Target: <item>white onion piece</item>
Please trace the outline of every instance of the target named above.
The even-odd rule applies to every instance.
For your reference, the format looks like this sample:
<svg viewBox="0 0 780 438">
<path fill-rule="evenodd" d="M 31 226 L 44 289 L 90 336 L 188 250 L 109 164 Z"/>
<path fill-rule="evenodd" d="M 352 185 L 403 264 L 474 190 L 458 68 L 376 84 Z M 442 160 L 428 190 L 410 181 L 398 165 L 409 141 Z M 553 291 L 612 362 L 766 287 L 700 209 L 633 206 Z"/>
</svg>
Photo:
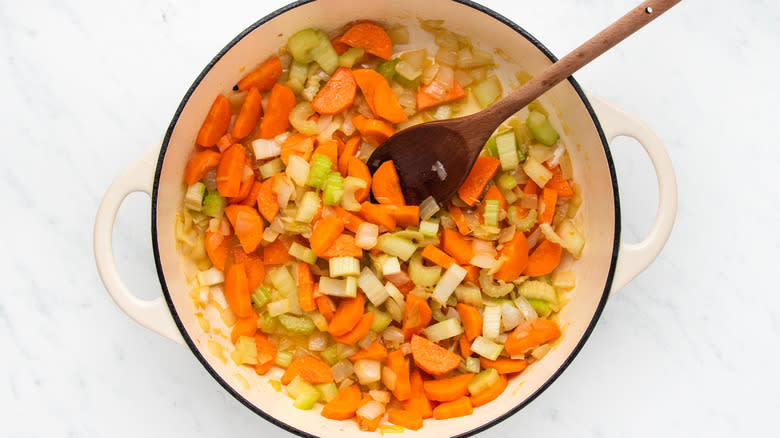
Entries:
<svg viewBox="0 0 780 438">
<path fill-rule="evenodd" d="M 280 156 L 281 152 L 281 147 L 279 143 L 274 140 L 262 139 L 257 139 L 252 141 L 251 145 L 256 159 L 259 160 Z"/>
<path fill-rule="evenodd" d="M 397 376 L 393 370 L 388 367 L 382 367 L 382 382 L 387 389 L 392 391 L 396 388 Z"/>
<path fill-rule="evenodd" d="M 554 150 L 551 158 L 547 162 L 548 166 L 552 168 L 556 167 L 559 163 L 561 158 L 565 152 L 565 148 L 561 142 L 558 142 Z"/>
<path fill-rule="evenodd" d="M 404 335 L 402 331 L 398 327 L 391 325 L 386 328 L 382 333 L 382 338 L 386 344 L 395 345 L 400 345 L 404 340 Z"/>
<path fill-rule="evenodd" d="M 403 353 L 404 355 L 408 355 L 411 354 L 411 348 L 410 343 L 403 343 L 405 344 L 401 344 L 399 348 Z"/>
<path fill-rule="evenodd" d="M 368 250 L 376 246 L 378 237 L 379 230 L 377 225 L 368 222 L 364 222 L 359 225 L 355 238 L 355 244 L 360 248 Z"/>
<path fill-rule="evenodd" d="M 502 324 L 504 331 L 511 330 L 518 326 L 524 320 L 523 315 L 515 306 L 509 303 L 505 302 L 501 304 L 501 308 Z"/>
<path fill-rule="evenodd" d="M 326 349 L 328 342 L 328 334 L 321 332 L 316 332 L 310 336 L 308 344 L 308 348 L 310 351 L 314 351 L 318 352 L 323 351 Z"/>
<path fill-rule="evenodd" d="M 202 286 L 210 286 L 218 284 L 223 283 L 225 278 L 223 272 L 214 267 L 213 267 L 205 271 L 202 271 L 197 274 L 199 284 Z"/>
<path fill-rule="evenodd" d="M 345 379 L 351 376 L 354 372 L 353 365 L 347 360 L 341 360 L 335 364 L 331 367 L 331 371 L 336 382 L 340 382 Z"/>
<path fill-rule="evenodd" d="M 520 207 L 527 209 L 533 209 L 537 208 L 538 204 L 538 196 L 534 194 L 523 194 L 520 198 Z"/>
<path fill-rule="evenodd" d="M 378 390 L 370 390 L 369 392 L 369 396 L 376 401 L 380 403 L 385 403 L 385 404 L 390 402 L 390 394 L 388 391 Z"/>
<path fill-rule="evenodd" d="M 535 310 L 527 300 L 527 299 L 519 295 L 514 301 L 515 306 L 522 315 L 525 321 L 530 322 L 538 318 L 538 316 Z"/>
<path fill-rule="evenodd" d="M 495 255 L 496 253 L 495 249 L 492 242 L 479 239 L 474 239 L 476 240 L 472 240 L 472 248 L 474 254 L 478 254 L 482 253 L 490 255 Z"/>
<path fill-rule="evenodd" d="M 492 267 L 496 260 L 492 254 L 488 253 L 479 253 L 474 255 L 474 257 L 468 262 L 472 265 L 476 266 L 480 268 L 484 268 L 486 269 Z"/>
<path fill-rule="evenodd" d="M 364 336 L 358 343 L 358 346 L 362 349 L 366 349 L 372 344 L 376 337 L 375 333 L 371 331 L 369 331 L 369 333 Z"/>
<path fill-rule="evenodd" d="M 368 402 L 356 411 L 356 415 L 361 418 L 365 418 L 367 420 L 374 420 L 384 414 L 385 409 L 383 404 L 377 401 L 372 400 Z"/>
<path fill-rule="evenodd" d="M 377 360 L 359 360 L 354 363 L 353 370 L 361 385 L 366 385 L 375 382 L 381 381 L 381 363 Z"/>
<path fill-rule="evenodd" d="M 537 244 L 538 243 L 541 236 L 541 232 L 540 228 L 536 227 L 538 228 L 532 232 L 527 238 L 529 247 L 529 249 L 533 249 Z"/>
</svg>

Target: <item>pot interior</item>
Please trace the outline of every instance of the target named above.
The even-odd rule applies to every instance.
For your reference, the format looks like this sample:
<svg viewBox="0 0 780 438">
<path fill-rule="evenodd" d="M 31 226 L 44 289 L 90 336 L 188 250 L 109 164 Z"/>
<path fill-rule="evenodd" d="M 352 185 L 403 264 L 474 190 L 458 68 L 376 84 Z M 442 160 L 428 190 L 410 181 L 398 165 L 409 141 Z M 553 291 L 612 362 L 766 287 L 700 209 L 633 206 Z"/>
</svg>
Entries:
<svg viewBox="0 0 780 438">
<path fill-rule="evenodd" d="M 398 0 L 391 2 L 376 0 L 321 0 L 295 4 L 258 22 L 228 45 L 200 75 L 182 102 L 165 138 L 158 165 L 156 190 L 153 199 L 153 237 L 160 280 L 172 314 L 193 352 L 213 376 L 242 403 L 273 422 L 294 432 L 323 436 L 356 436 L 361 433 L 353 421 L 337 422 L 320 417 L 318 409 L 303 411 L 295 409 L 287 395 L 272 388 L 269 379 L 278 380 L 282 370 L 274 369 L 265 376 L 257 376 L 251 368 L 235 366 L 225 351 L 220 359 L 218 345 L 230 345 L 229 331 L 214 310 L 205 311 L 194 306 L 175 243 L 174 230 L 175 214 L 183 199 L 183 173 L 201 123 L 218 93 L 227 93 L 241 77 L 285 44 L 291 34 L 307 26 L 334 32 L 350 21 L 369 20 L 391 24 L 400 23 L 409 26 L 414 46 L 418 40 L 432 47 L 432 37 L 420 31 L 417 19 L 445 19 L 445 27 L 468 37 L 476 47 L 502 50 L 509 59 L 496 56 L 505 92 L 518 83 L 513 75 L 520 70 L 536 75 L 552 63 L 550 58 L 531 37 L 512 27 L 502 18 L 476 5 L 446 0 Z M 575 271 L 578 286 L 570 293 L 570 301 L 560 313 L 563 329 L 563 337 L 545 357 L 511 380 L 508 389 L 495 401 L 475 409 L 473 415 L 444 421 L 427 420 L 424 428 L 417 432 L 407 430 L 405 435 L 452 436 L 476 431 L 493 424 L 528 403 L 557 376 L 576 354 L 598 318 L 607 297 L 615 261 L 618 236 L 616 179 L 606 144 L 581 90 L 571 81 L 561 83 L 540 99 L 566 144 L 574 165 L 574 178 L 582 187 L 584 201 L 575 221 L 586 235 L 587 243 L 579 261 L 565 260 L 561 269 Z M 196 312 L 210 321 L 208 334 L 200 327 Z"/>
</svg>

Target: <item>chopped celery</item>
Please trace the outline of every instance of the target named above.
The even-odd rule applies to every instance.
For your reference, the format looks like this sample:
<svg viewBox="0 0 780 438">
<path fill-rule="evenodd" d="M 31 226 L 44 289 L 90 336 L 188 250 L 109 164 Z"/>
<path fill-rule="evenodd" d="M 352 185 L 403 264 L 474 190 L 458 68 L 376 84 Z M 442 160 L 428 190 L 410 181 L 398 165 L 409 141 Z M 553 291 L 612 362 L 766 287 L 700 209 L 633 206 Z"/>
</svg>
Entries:
<svg viewBox="0 0 780 438">
<path fill-rule="evenodd" d="M 317 260 L 317 255 L 310 249 L 297 242 L 293 242 L 288 250 L 288 254 L 296 258 L 297 259 L 309 264 L 314 264 Z"/>
<path fill-rule="evenodd" d="M 254 337 L 244 336 L 240 336 L 236 345 L 236 351 L 238 351 L 241 364 L 253 365 L 257 363 L 257 347 L 255 342 Z"/>
<path fill-rule="evenodd" d="M 425 237 L 433 237 L 437 236 L 439 226 L 438 222 L 427 220 L 420 221 L 419 230 Z"/>
<path fill-rule="evenodd" d="M 475 357 L 470 356 L 464 359 L 464 367 L 467 372 L 472 373 L 476 373 L 480 372 L 481 365 L 479 359 Z"/>
<path fill-rule="evenodd" d="M 516 202 L 519 198 L 515 193 L 513 190 L 507 190 L 500 188 L 499 188 L 506 201 L 507 204 L 512 204 Z"/>
<path fill-rule="evenodd" d="M 435 321 L 440 322 L 441 322 L 447 319 L 446 315 L 445 315 L 440 307 L 434 306 L 432 308 L 432 317 Z"/>
<path fill-rule="evenodd" d="M 542 300 L 554 304 L 558 303 L 557 295 L 554 287 L 546 282 L 539 280 L 529 280 L 519 284 L 517 293 L 527 299 L 533 299 Z"/>
<path fill-rule="evenodd" d="M 515 134 L 511 131 L 506 132 L 506 133 L 496 136 L 496 146 L 498 157 L 501 162 L 502 170 L 513 170 L 519 167 L 519 160 L 515 140 L 516 142 Z"/>
<path fill-rule="evenodd" d="M 409 260 L 408 269 L 409 277 L 416 286 L 423 287 L 431 287 L 437 284 L 441 277 L 441 267 L 436 265 L 432 266 L 423 266 L 421 254 L 418 252 Z"/>
<path fill-rule="evenodd" d="M 338 205 L 341 201 L 344 191 L 343 179 L 340 173 L 331 171 L 328 175 L 324 184 L 323 197 L 323 204 L 333 206 Z"/>
<path fill-rule="evenodd" d="M 328 364 L 332 366 L 340 360 L 339 357 L 337 347 L 338 349 L 338 344 L 332 344 L 320 353 L 320 355 Z"/>
<path fill-rule="evenodd" d="M 497 305 L 486 305 L 483 314 L 483 328 L 482 333 L 485 338 L 496 339 L 500 333 L 501 323 L 501 307 Z"/>
<path fill-rule="evenodd" d="M 416 251 L 417 247 L 413 242 L 407 239 L 395 236 L 391 234 L 385 234 L 380 236 L 377 243 L 377 247 L 383 252 L 392 256 L 396 256 L 405 261 L 409 260 L 413 253 Z"/>
<path fill-rule="evenodd" d="M 533 307 L 537 314 L 541 317 L 547 317 L 552 313 L 552 309 L 549 303 L 545 301 L 536 299 L 527 299 L 528 303 Z"/>
<path fill-rule="evenodd" d="M 355 196 L 356 192 L 367 187 L 367 182 L 357 177 L 349 176 L 343 179 L 343 193 L 341 199 L 341 205 L 345 210 L 352 211 L 359 211 L 361 207 L 360 203 L 356 201 Z"/>
<path fill-rule="evenodd" d="M 544 187 L 548 181 L 552 178 L 553 174 L 550 170 L 544 167 L 542 163 L 532 157 L 528 157 L 523 164 L 523 171 L 540 187 Z"/>
<path fill-rule="evenodd" d="M 305 135 L 316 135 L 319 131 L 317 121 L 309 119 L 315 112 L 310 103 L 305 101 L 297 104 L 290 112 L 289 117 L 290 124 L 301 133 Z"/>
<path fill-rule="evenodd" d="M 303 335 L 311 334 L 316 328 L 312 320 L 306 316 L 295 316 L 286 314 L 282 314 L 278 316 L 279 323 L 291 333 Z"/>
<path fill-rule="evenodd" d="M 291 311 L 291 306 L 290 301 L 286 298 L 279 300 L 268 303 L 267 308 L 269 316 L 274 317 L 287 313 Z"/>
<path fill-rule="evenodd" d="M 491 136 L 493 137 L 490 137 L 485 145 L 485 149 L 486 149 L 488 155 L 495 158 L 499 158 L 496 141 L 496 136 Z"/>
<path fill-rule="evenodd" d="M 331 159 L 325 155 L 317 153 L 313 157 L 307 183 L 310 186 L 318 189 L 322 189 L 325 183 L 326 179 L 330 172 L 332 165 Z"/>
<path fill-rule="evenodd" d="M 475 338 L 471 346 L 472 351 L 477 354 L 490 360 L 496 360 L 499 356 L 504 348 L 503 345 L 494 342 L 487 338 L 482 336 L 477 336 L 479 337 Z"/>
<path fill-rule="evenodd" d="M 476 395 L 491 387 L 497 383 L 499 379 L 499 374 L 495 368 L 487 368 L 474 376 L 468 386 L 469 393 L 472 395 Z"/>
<path fill-rule="evenodd" d="M 565 219 L 559 224 L 557 232 L 563 242 L 562 246 L 566 248 L 575 258 L 579 258 L 585 244 L 585 239 L 582 233 L 576 227 L 571 220 Z"/>
<path fill-rule="evenodd" d="M 307 224 L 311 222 L 321 207 L 319 195 L 313 191 L 306 191 L 300 201 L 295 220 L 298 222 Z"/>
<path fill-rule="evenodd" d="M 519 214 L 518 207 L 514 206 L 510 206 L 507 212 L 507 219 L 510 224 L 516 227 L 516 231 L 524 232 L 530 230 L 536 223 L 538 214 L 537 210 L 533 209 L 528 212 L 525 217 L 521 218 L 520 219 Z"/>
<path fill-rule="evenodd" d="M 402 60 L 395 65 L 395 72 L 400 76 L 409 81 L 412 81 L 418 79 L 422 73 L 422 69 L 412 65 L 408 62 Z"/>
<path fill-rule="evenodd" d="M 385 302 L 389 296 L 387 289 L 382 284 L 371 269 L 366 266 L 362 270 L 357 280 L 357 284 L 366 295 L 366 296 L 373 305 L 378 306 Z"/>
<path fill-rule="evenodd" d="M 381 271 L 383 276 L 386 276 L 401 273 L 401 268 L 400 263 L 396 257 L 386 257 L 383 263 L 382 262 L 382 267 Z"/>
<path fill-rule="evenodd" d="M 275 360 L 275 364 L 280 367 L 285 368 L 289 367 L 293 359 L 293 353 L 286 351 L 281 351 L 277 353 Z"/>
<path fill-rule="evenodd" d="M 518 185 L 517 180 L 510 174 L 506 173 L 501 175 L 498 179 L 497 184 L 501 190 L 511 190 Z"/>
<path fill-rule="evenodd" d="M 545 145 L 550 146 L 556 142 L 559 138 L 558 132 L 554 129 L 545 115 L 537 111 L 531 111 L 526 121 L 526 125 L 535 139 L 539 142 Z"/>
<path fill-rule="evenodd" d="M 184 200 L 184 206 L 191 210 L 201 212 L 203 205 L 203 200 L 206 189 L 205 184 L 201 182 L 197 182 L 189 187 L 186 192 Z"/>
<path fill-rule="evenodd" d="M 271 295 L 269 291 L 265 285 L 261 285 L 252 293 L 251 298 L 255 306 L 260 307 L 264 306 L 271 299 Z"/>
<path fill-rule="evenodd" d="M 281 326 L 278 321 L 278 318 L 271 316 L 269 312 L 267 312 L 262 315 L 263 317 L 263 323 L 261 329 L 262 332 L 268 334 L 273 334 L 281 332 L 285 332 Z"/>
<path fill-rule="evenodd" d="M 354 64 L 363 58 L 365 52 L 362 48 L 352 47 L 346 51 L 339 56 L 338 61 L 340 66 L 343 67 L 352 68 Z"/>
<path fill-rule="evenodd" d="M 289 52 L 297 62 L 306 64 L 314 60 L 314 56 L 312 55 L 311 51 L 320 45 L 320 40 L 317 31 L 309 28 L 297 32 L 290 37 L 287 44 L 287 48 Z"/>
<path fill-rule="evenodd" d="M 467 284 L 461 284 L 456 288 L 454 292 L 456 297 L 458 301 L 476 306 L 482 306 L 482 298 L 480 290 L 478 286 Z"/>
<path fill-rule="evenodd" d="M 332 257 L 329 261 L 329 271 L 330 277 L 356 276 L 360 274 L 360 262 L 357 258 L 346 256 L 339 257 Z"/>
<path fill-rule="evenodd" d="M 299 62 L 297 60 L 293 60 L 290 65 L 288 78 L 286 85 L 293 90 L 296 94 L 300 94 L 303 90 L 306 81 L 308 69 L 308 64 Z"/>
<path fill-rule="evenodd" d="M 482 108 L 484 108 L 488 106 L 501 96 L 502 92 L 501 84 L 497 76 L 491 75 L 473 87 L 474 94 Z"/>
<path fill-rule="evenodd" d="M 441 209 L 433 196 L 428 196 L 420 205 L 420 218 L 424 220 L 428 220 Z"/>
<path fill-rule="evenodd" d="M 385 330 L 389 326 L 392 321 L 391 315 L 387 312 L 382 311 L 370 304 L 367 308 L 368 311 L 374 314 L 374 317 L 370 330 L 376 333 L 379 333 Z"/>
<path fill-rule="evenodd" d="M 438 342 L 444 339 L 448 339 L 459 335 L 463 333 L 463 329 L 459 321 L 455 318 L 449 318 L 435 324 L 433 324 L 424 329 L 425 336 L 432 342 Z"/>
<path fill-rule="evenodd" d="M 392 282 L 386 282 L 384 287 L 388 293 L 389 298 L 400 304 L 404 305 L 404 296 L 396 286 Z"/>
<path fill-rule="evenodd" d="M 325 383 L 316 385 L 315 384 L 315 388 L 319 391 L 320 395 L 320 401 L 327 403 L 334 399 L 338 394 L 338 388 L 334 382 Z"/>
<path fill-rule="evenodd" d="M 209 216 L 218 218 L 222 216 L 224 209 L 226 205 L 226 200 L 216 191 L 210 191 L 204 196 L 201 212 Z"/>
<path fill-rule="evenodd" d="M 405 78 L 401 75 L 397 74 L 394 78 L 395 81 L 403 87 L 409 89 L 416 89 L 418 86 L 420 81 L 419 78 L 413 80 L 409 80 Z"/>
<path fill-rule="evenodd" d="M 395 67 L 400 61 L 400 59 L 394 59 L 386 61 L 381 63 L 376 67 L 376 71 L 379 73 L 389 81 L 393 79 L 396 73 Z"/>
<path fill-rule="evenodd" d="M 319 282 L 319 292 L 326 295 L 341 297 L 356 297 L 356 292 L 357 284 L 354 277 L 348 277 L 345 279 L 338 279 L 322 276 Z"/>
<path fill-rule="evenodd" d="M 280 158 L 276 158 L 260 165 L 258 169 L 261 175 L 262 179 L 266 179 L 279 173 L 284 168 L 284 164 Z"/>
<path fill-rule="evenodd" d="M 499 200 L 492 199 L 485 201 L 485 206 L 483 214 L 484 223 L 489 226 L 498 226 L 498 218 L 500 207 Z"/>
<path fill-rule="evenodd" d="M 298 409 L 305 410 L 310 410 L 320 398 L 320 392 L 313 386 L 298 375 L 287 386 L 287 392 L 296 400 L 292 405 Z"/>
<path fill-rule="evenodd" d="M 445 304 L 458 285 L 462 282 L 468 272 L 457 264 L 453 263 L 442 276 L 433 291 L 432 298 L 442 305 Z"/>
<path fill-rule="evenodd" d="M 452 107 L 449 105 L 438 105 L 432 117 L 435 120 L 442 120 L 451 118 L 452 114 Z"/>
<path fill-rule="evenodd" d="M 273 286 L 282 296 L 287 297 L 293 294 L 297 291 L 297 286 L 295 281 L 289 271 L 284 265 L 268 272 L 267 276 Z"/>
<path fill-rule="evenodd" d="M 310 51 L 313 58 L 328 75 L 332 75 L 339 66 L 339 58 L 337 53 L 331 44 L 330 40 L 324 32 L 318 30 L 316 31 L 319 44 Z"/>
<path fill-rule="evenodd" d="M 512 283 L 505 283 L 501 281 L 497 284 L 494 283 L 493 276 L 486 270 L 481 270 L 479 277 L 479 282 L 483 293 L 488 296 L 494 298 L 499 298 L 505 296 L 512 291 L 514 287 Z"/>
</svg>

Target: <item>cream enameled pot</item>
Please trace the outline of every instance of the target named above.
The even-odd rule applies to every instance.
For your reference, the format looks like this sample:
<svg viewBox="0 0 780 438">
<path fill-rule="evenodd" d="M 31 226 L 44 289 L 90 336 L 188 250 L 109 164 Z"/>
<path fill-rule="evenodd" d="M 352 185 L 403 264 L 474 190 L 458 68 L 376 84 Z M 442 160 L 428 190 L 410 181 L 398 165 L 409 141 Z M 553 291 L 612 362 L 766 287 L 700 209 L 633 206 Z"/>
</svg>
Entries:
<svg viewBox="0 0 780 438">
<path fill-rule="evenodd" d="M 465 1 L 439 0 L 359 0 L 319 0 L 298 2 L 281 9 L 258 21 L 226 46 L 201 73 L 183 99 L 162 142 L 150 148 L 120 174 L 110 186 L 98 210 L 94 238 L 95 259 L 105 287 L 122 310 L 141 325 L 180 344 L 187 345 L 216 381 L 247 407 L 282 428 L 303 436 L 365 436 L 353 421 L 337 422 L 320 417 L 318 408 L 307 412 L 295 409 L 286 393 L 272 390 L 267 377 L 257 377 L 251 369 L 224 363 L 208 352 L 207 343 L 214 337 L 201 331 L 175 245 L 174 218 L 183 198 L 182 177 L 197 132 L 216 95 L 229 91 L 245 72 L 281 47 L 292 33 L 307 26 L 332 31 L 351 21 L 367 20 L 416 26 L 418 19 L 445 19 L 446 27 L 469 37 L 475 45 L 503 50 L 511 61 L 501 60 L 500 78 L 506 79 L 521 69 L 536 75 L 554 61 L 551 53 L 525 31 L 503 17 L 479 5 Z M 594 326 L 611 292 L 617 291 L 649 265 L 660 252 L 671 231 L 676 213 L 676 182 L 671 162 L 659 139 L 639 119 L 593 95 L 586 95 L 572 78 L 556 86 L 541 99 L 544 105 L 553 110 L 558 128 L 562 131 L 574 164 L 574 177 L 583 187 L 584 201 L 578 220 L 588 240 L 581 258 L 570 265 L 577 277 L 577 286 L 560 315 L 564 336 L 546 356 L 510 382 L 508 389 L 496 400 L 475 410 L 471 416 L 441 421 L 427 420 L 423 430 L 404 432 L 408 436 L 450 436 L 469 435 L 488 428 L 522 408 L 553 382 L 577 354 Z M 620 135 L 635 137 L 646 150 L 655 168 L 659 186 L 659 206 L 655 222 L 645 241 L 632 245 L 621 243 L 617 181 L 607 142 Z M 118 274 L 112 250 L 112 231 L 117 209 L 129 193 L 143 191 L 152 197 L 152 243 L 163 296 L 151 301 L 139 300 L 127 289 Z M 242 374 L 250 384 L 248 390 L 235 375 Z M 270 377 L 278 378 L 280 370 L 269 372 Z"/>
</svg>

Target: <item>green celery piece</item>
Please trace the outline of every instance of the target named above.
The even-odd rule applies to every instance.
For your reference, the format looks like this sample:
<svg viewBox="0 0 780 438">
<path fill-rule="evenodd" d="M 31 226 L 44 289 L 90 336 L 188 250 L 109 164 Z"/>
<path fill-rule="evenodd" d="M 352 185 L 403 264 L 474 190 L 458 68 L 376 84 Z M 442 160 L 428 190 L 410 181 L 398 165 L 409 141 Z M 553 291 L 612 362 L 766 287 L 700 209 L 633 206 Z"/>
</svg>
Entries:
<svg viewBox="0 0 780 438">
<path fill-rule="evenodd" d="M 221 217 L 223 213 L 224 209 L 226 205 L 226 200 L 216 191 L 208 191 L 204 198 L 203 202 L 202 213 L 212 217 Z"/>
<path fill-rule="evenodd" d="M 269 291 L 266 286 L 260 285 L 252 294 L 251 298 L 253 303 L 258 307 L 262 307 L 271 299 L 271 295 Z"/>
<path fill-rule="evenodd" d="M 490 137 L 485 146 L 485 148 L 489 156 L 496 158 L 500 158 L 499 157 L 497 149 L 496 138 L 498 136 L 492 136 L 494 137 Z"/>
<path fill-rule="evenodd" d="M 322 189 L 325 183 L 326 179 L 330 173 L 332 165 L 330 158 L 322 154 L 314 154 L 307 182 L 308 185 L 317 189 Z"/>
<path fill-rule="evenodd" d="M 394 75 L 394 80 L 403 87 L 409 89 L 417 89 L 420 83 L 420 79 L 419 77 L 413 80 L 409 80 L 405 78 L 399 74 Z"/>
<path fill-rule="evenodd" d="M 289 38 L 287 46 L 288 51 L 296 61 L 306 64 L 314 60 L 312 50 L 320 46 L 320 39 L 317 32 L 313 29 L 308 28 L 297 32 Z"/>
<path fill-rule="evenodd" d="M 343 179 L 339 172 L 330 172 L 326 179 L 323 194 L 323 204 L 332 206 L 339 205 L 344 192 Z"/>
<path fill-rule="evenodd" d="M 393 59 L 391 60 L 385 61 L 377 66 L 376 71 L 379 73 L 389 81 L 391 81 L 396 75 L 395 67 L 401 59 Z"/>
<path fill-rule="evenodd" d="M 338 388 L 334 382 L 319 384 L 315 385 L 316 389 L 320 392 L 320 400 L 326 403 L 329 402 L 338 395 Z"/>
<path fill-rule="evenodd" d="M 332 344 L 320 353 L 321 357 L 331 366 L 339 361 L 339 355 L 338 353 L 337 344 Z"/>
<path fill-rule="evenodd" d="M 536 299 L 526 299 L 540 317 L 547 317 L 552 313 L 552 309 L 549 303 L 545 301 Z"/>
<path fill-rule="evenodd" d="M 496 369 L 492 368 L 487 368 L 474 376 L 468 386 L 468 390 L 472 396 L 478 394 L 492 386 L 499 380 L 499 375 Z"/>
<path fill-rule="evenodd" d="M 559 138 L 558 132 L 554 129 L 545 115 L 537 111 L 531 111 L 526 121 L 526 124 L 532 135 L 538 142 L 548 146 L 553 145 Z"/>
<path fill-rule="evenodd" d="M 305 335 L 311 334 L 316 328 L 316 326 L 310 318 L 306 316 L 296 316 L 285 314 L 278 315 L 278 318 L 280 323 L 285 329 L 291 333 Z"/>
<path fill-rule="evenodd" d="M 354 65 L 356 63 L 363 58 L 365 52 L 362 48 L 352 47 L 346 51 L 339 56 L 339 65 L 343 67 L 352 68 Z"/>
</svg>

